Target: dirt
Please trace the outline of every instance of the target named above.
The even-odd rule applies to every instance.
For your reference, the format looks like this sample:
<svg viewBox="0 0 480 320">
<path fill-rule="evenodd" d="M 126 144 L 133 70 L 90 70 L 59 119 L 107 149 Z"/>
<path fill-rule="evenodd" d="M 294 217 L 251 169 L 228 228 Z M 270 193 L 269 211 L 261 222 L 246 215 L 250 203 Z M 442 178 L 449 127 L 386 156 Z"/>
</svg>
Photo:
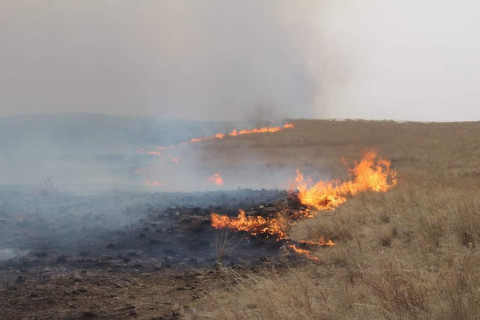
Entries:
<svg viewBox="0 0 480 320">
<path fill-rule="evenodd" d="M 181 312 L 186 308 L 191 313 L 190 305 L 204 294 L 205 290 L 215 286 L 225 285 L 223 281 L 216 276 L 217 270 L 170 270 L 164 269 L 147 271 L 141 268 L 116 270 L 108 268 L 69 270 L 53 267 L 51 268 L 34 268 L 26 270 L 10 269 L 0 271 L 2 298 L 0 304 L 4 319 L 125 319 L 133 317 L 140 319 L 175 319 L 180 317 Z"/>
</svg>

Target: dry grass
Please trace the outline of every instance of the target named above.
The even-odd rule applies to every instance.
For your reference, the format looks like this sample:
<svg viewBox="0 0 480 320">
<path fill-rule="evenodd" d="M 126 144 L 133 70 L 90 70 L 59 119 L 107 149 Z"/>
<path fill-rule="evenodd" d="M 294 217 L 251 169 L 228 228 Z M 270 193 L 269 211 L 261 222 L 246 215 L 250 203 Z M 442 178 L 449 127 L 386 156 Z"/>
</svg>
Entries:
<svg viewBox="0 0 480 320">
<path fill-rule="evenodd" d="M 383 156 L 392 160 L 392 166 L 398 173 L 398 186 L 386 193 L 367 193 L 359 195 L 334 211 L 322 213 L 313 219 L 297 224 L 290 233 L 293 238 L 315 238 L 321 235 L 331 237 L 339 244 L 334 248 L 320 248 L 315 254 L 321 259 L 319 264 L 308 262 L 303 266 L 281 271 L 270 270 L 239 277 L 236 285 L 212 292 L 201 301 L 196 312 L 184 316 L 203 319 L 475 319 L 480 317 L 480 161 L 480 123 L 429 124 L 355 121 L 297 121 L 295 129 L 272 135 L 253 136 L 209 144 L 206 149 L 209 154 L 218 154 L 217 158 L 204 166 L 231 167 L 245 160 L 245 147 L 251 148 L 258 159 L 274 167 L 296 167 L 309 171 L 321 171 L 335 177 L 345 177 L 345 172 L 339 158 L 357 159 L 366 148 L 374 148 Z M 227 277 L 236 277 L 235 270 L 223 269 Z"/>
</svg>

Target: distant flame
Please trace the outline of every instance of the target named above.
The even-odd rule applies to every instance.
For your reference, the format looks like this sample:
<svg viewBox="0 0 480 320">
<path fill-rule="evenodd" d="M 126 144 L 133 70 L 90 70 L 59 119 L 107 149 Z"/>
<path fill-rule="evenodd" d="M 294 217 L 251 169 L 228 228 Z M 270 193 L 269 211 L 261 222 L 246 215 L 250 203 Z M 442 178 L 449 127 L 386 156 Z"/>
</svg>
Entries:
<svg viewBox="0 0 480 320">
<path fill-rule="evenodd" d="M 147 151 L 147 154 L 156 156 L 161 157 L 162 155 L 162 153 L 158 151 Z"/>
<path fill-rule="evenodd" d="M 136 150 L 137 154 L 147 154 L 159 157 L 162 157 L 163 153 L 162 152 L 176 147 L 186 145 L 186 144 L 199 142 L 225 138 L 226 137 L 233 137 L 241 135 L 253 134 L 262 133 L 272 133 L 280 131 L 286 129 L 290 129 L 294 128 L 294 123 L 288 123 L 282 126 L 257 128 L 249 130 L 245 129 L 240 130 L 234 129 L 228 133 L 218 133 L 212 136 L 204 137 L 193 138 L 188 141 L 181 142 L 176 145 L 165 146 L 161 146 L 157 147 L 153 150 L 146 150 L 143 148 Z M 170 160 L 175 163 L 179 162 L 178 158 L 174 158 Z M 222 185 L 222 183 L 217 185 Z"/>
<path fill-rule="evenodd" d="M 360 162 L 356 163 L 354 167 L 349 170 L 353 179 L 342 183 L 338 181 L 318 181 L 314 186 L 309 186 L 309 181 L 304 179 L 303 175 L 298 169 L 295 184 L 298 191 L 298 197 L 302 204 L 312 206 L 319 210 L 331 210 L 347 201 L 347 196 L 352 196 L 360 192 L 369 191 L 385 192 L 396 184 L 396 173 L 390 169 L 390 161 L 381 158 L 377 158 L 377 154 L 373 151 L 370 151 L 365 154 Z"/>
<path fill-rule="evenodd" d="M 156 187 L 165 186 L 166 184 L 164 182 L 156 180 L 153 180 L 145 179 L 144 182 L 145 185 L 151 187 Z"/>
<path fill-rule="evenodd" d="M 207 183 L 213 183 L 220 186 L 224 185 L 224 181 L 220 174 L 218 173 L 216 173 L 207 179 Z"/>
<path fill-rule="evenodd" d="M 224 134 L 222 133 L 218 133 L 212 136 L 195 138 L 188 141 L 192 143 L 217 139 L 222 139 L 226 137 L 232 137 L 242 135 L 262 133 L 272 133 L 280 131 L 284 129 L 289 129 L 294 128 L 294 123 L 288 123 L 283 126 L 275 127 L 269 127 L 257 128 L 249 130 L 245 129 L 241 130 L 234 129 L 228 133 Z"/>
<path fill-rule="evenodd" d="M 154 150 L 146 150 L 143 148 L 141 148 L 137 150 L 137 154 L 147 154 L 156 156 L 161 157 L 162 155 L 162 151 L 166 148 L 165 147 L 160 147 L 162 146 L 158 147 Z"/>
</svg>

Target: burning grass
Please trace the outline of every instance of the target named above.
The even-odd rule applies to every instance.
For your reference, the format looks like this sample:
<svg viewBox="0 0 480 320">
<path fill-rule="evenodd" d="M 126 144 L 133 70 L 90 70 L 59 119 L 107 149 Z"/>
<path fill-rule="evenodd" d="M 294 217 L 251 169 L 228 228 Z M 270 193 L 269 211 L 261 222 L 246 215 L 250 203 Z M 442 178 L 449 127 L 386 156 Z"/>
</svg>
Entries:
<svg viewBox="0 0 480 320">
<path fill-rule="evenodd" d="M 290 129 L 294 128 L 294 123 L 288 123 L 283 126 L 267 127 L 248 129 L 244 129 L 240 130 L 234 129 L 227 133 L 218 133 L 212 136 L 196 138 L 192 138 L 189 142 L 192 143 L 205 141 L 219 139 L 223 139 L 227 137 L 234 137 L 243 135 L 247 135 L 263 133 L 273 133 L 278 132 L 285 129 Z"/>
<path fill-rule="evenodd" d="M 278 240 L 284 240 L 287 247 L 296 253 L 300 254 L 313 261 L 320 261 L 317 257 L 312 256 L 311 250 L 300 247 L 296 244 L 292 243 L 288 236 L 288 230 L 301 218 L 313 218 L 321 210 L 331 210 L 347 201 L 347 196 L 353 196 L 360 192 L 370 191 L 385 192 L 396 184 L 396 173 L 390 169 L 390 161 L 378 157 L 374 151 L 368 151 L 358 163 L 356 161 L 353 168 L 349 169 L 352 179 L 344 182 L 336 181 L 320 181 L 309 188 L 310 178 L 306 181 L 298 169 L 295 184 L 298 191 L 295 195 L 303 205 L 313 207 L 317 211 L 307 210 L 298 210 L 292 214 L 278 212 L 275 217 L 265 218 L 261 216 L 246 216 L 245 211 L 240 209 L 240 212 L 236 218 L 232 218 L 212 213 L 211 218 L 213 227 L 218 229 L 227 228 L 237 231 L 242 231 L 254 235 L 263 234 L 274 237 Z M 319 240 L 300 240 L 299 243 L 311 246 L 335 246 L 333 240 L 329 239 L 325 242 L 323 234 Z"/>
<path fill-rule="evenodd" d="M 480 214 L 478 202 L 480 191 L 478 159 L 480 155 L 480 131 L 477 123 L 428 124 L 349 121 L 343 122 L 303 121 L 296 123 L 294 135 L 281 137 L 272 135 L 269 144 L 260 149 L 261 141 L 247 141 L 265 161 L 281 166 L 291 162 L 297 167 L 329 167 L 332 175 L 342 177 L 341 181 L 350 181 L 348 176 L 342 176 L 341 169 L 335 162 L 343 155 L 351 159 L 355 153 L 373 146 L 389 159 L 399 176 L 388 175 L 388 181 L 397 186 L 386 192 L 360 192 L 344 201 L 342 192 L 334 193 L 343 205 L 335 207 L 336 201 L 313 201 L 309 204 L 332 209 L 293 225 L 288 232 L 290 239 L 314 239 L 322 235 L 327 239 L 335 239 L 336 246 L 317 254 L 318 262 L 283 270 L 270 270 L 239 276 L 237 271 L 227 268 L 222 269 L 225 274 L 238 279 L 236 286 L 212 292 L 202 303 L 201 311 L 194 314 L 199 319 L 453 319 L 475 319 L 480 313 L 480 255 L 478 249 L 480 234 Z M 327 190 L 342 190 L 342 182 L 333 182 Z M 386 162 L 380 166 L 385 173 L 390 164 Z M 305 186 L 304 190 L 315 190 L 313 183 Z M 289 145 L 288 153 L 283 151 Z"/>
<path fill-rule="evenodd" d="M 473 230 L 478 223 L 477 192 L 456 190 L 445 181 L 443 185 L 434 187 L 428 191 L 417 186 L 404 186 L 385 194 L 369 194 L 362 198 L 354 198 L 327 217 L 317 217 L 303 221 L 292 229 L 292 238 L 326 234 L 335 238 L 337 245 L 329 250 L 322 250 L 318 257 L 318 263 L 294 267 L 287 271 L 268 271 L 251 275 L 250 279 L 240 281 L 234 290 L 218 291 L 209 297 L 210 301 L 222 301 L 205 306 L 206 318 L 236 319 L 240 318 L 293 319 L 459 319 L 471 319 L 480 313 L 480 282 L 478 277 L 480 258 L 477 248 L 478 229 Z M 389 210 L 389 222 L 385 218 L 385 209 Z M 232 270 L 225 269 L 226 274 Z"/>
<path fill-rule="evenodd" d="M 348 170 L 353 178 L 347 181 L 341 182 L 339 180 L 329 181 L 320 181 L 309 187 L 310 178 L 306 180 L 300 170 L 297 170 L 297 175 L 295 181 L 295 185 L 298 191 L 298 196 L 302 204 L 312 206 L 319 210 L 330 210 L 335 208 L 347 201 L 347 196 L 353 196 L 360 192 L 370 191 L 385 192 L 397 183 L 395 171 L 390 170 L 390 161 L 385 159 L 379 158 L 374 151 L 367 151 L 360 162 L 356 163 L 353 168 Z"/>
</svg>

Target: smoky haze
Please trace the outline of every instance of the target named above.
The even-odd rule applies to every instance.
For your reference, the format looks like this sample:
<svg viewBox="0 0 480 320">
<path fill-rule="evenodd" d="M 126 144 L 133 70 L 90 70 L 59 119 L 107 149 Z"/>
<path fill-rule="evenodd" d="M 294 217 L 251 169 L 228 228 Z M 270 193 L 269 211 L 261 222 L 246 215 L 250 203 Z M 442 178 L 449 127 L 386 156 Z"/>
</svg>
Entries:
<svg viewBox="0 0 480 320">
<path fill-rule="evenodd" d="M 317 77 L 313 70 L 312 50 L 318 50 L 319 35 L 312 37 L 318 10 L 322 7 L 315 1 L 303 1 L 299 6 L 287 1 L 111 1 L 105 0 L 65 1 L 61 0 L 41 1 L 21 1 L 3 1 L 0 5 L 0 36 L 2 40 L 0 85 L 2 114 L 88 112 L 128 115 L 140 115 L 201 120 L 242 120 L 253 118 L 309 117 L 313 115 L 310 108 L 314 100 Z"/>
<path fill-rule="evenodd" d="M 200 120 L 243 120 L 291 117 L 352 118 L 436 121 L 480 120 L 480 96 L 475 85 L 480 79 L 480 5 L 478 1 L 466 0 L 461 2 L 425 0 L 419 1 L 382 1 L 378 0 L 318 1 L 244 1 L 216 0 L 194 1 L 37 0 L 0 1 L 0 70 L 0 116 L 28 113 L 53 113 L 86 112 Z"/>
<path fill-rule="evenodd" d="M 157 146 L 177 145 L 192 138 L 266 125 L 281 125 L 284 118 L 348 118 L 441 121 L 480 120 L 480 36 L 480 1 L 413 0 L 201 0 L 2 0 L 0 4 L 0 197 L 0 219 L 19 221 L 17 213 L 34 216 L 41 213 L 47 221 L 83 227 L 76 219 L 77 213 L 85 214 L 94 227 L 106 225 L 132 201 L 153 201 L 142 196 L 118 200 L 118 194 L 101 200 L 101 191 L 126 190 L 157 192 L 167 191 L 230 190 L 238 188 L 285 188 L 295 174 L 293 166 L 279 166 L 251 142 L 238 150 L 235 160 L 226 138 L 223 151 L 204 144 L 182 146 L 165 150 Z M 70 190 L 96 194 L 97 198 L 61 198 Z M 225 181 L 224 186 L 212 184 L 209 179 L 219 173 Z M 12 237 L 4 249 L 14 248 L 17 238 Z M 329 172 L 318 169 L 317 176 L 328 179 Z M 163 154 L 159 157 L 138 150 L 152 150 Z M 89 204 L 102 210 L 91 216 Z M 62 215 L 67 207 L 68 219 L 50 219 Z M 70 230 L 66 228 L 56 239 L 62 240 Z M 309 140 L 300 139 L 292 144 L 308 144 Z M 44 226 L 32 226 L 43 232 Z M 313 157 L 307 164 L 319 161 Z"/>
</svg>

